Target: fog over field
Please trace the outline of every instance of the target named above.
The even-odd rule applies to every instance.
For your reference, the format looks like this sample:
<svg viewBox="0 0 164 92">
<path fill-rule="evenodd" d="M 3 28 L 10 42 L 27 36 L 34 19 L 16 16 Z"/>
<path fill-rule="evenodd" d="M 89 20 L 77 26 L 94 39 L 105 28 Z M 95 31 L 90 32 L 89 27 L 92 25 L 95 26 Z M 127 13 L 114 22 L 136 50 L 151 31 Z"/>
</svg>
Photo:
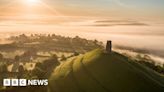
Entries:
<svg viewBox="0 0 164 92">
<path fill-rule="evenodd" d="M 164 92 L 164 11 L 164 0 L 0 0 L 0 92 L 68 92 L 142 92 Z M 17 84 L 18 87 L 11 87 Z M 21 79 L 28 79 L 26 80 L 19 80 Z"/>
<path fill-rule="evenodd" d="M 141 52 L 145 54 L 151 54 L 151 55 L 159 57 L 164 58 L 164 42 L 163 44 L 164 36 L 164 23 L 160 21 L 152 22 L 151 20 L 141 21 L 129 19 L 122 19 L 106 18 L 84 17 L 54 17 L 49 19 L 49 18 L 44 17 L 41 19 L 32 19 L 24 20 L 19 18 L 19 19 L 16 18 L 11 20 L 11 19 L 0 20 L 0 35 L 1 41 L 0 39 L 1 44 L 8 43 L 11 41 L 6 41 L 3 39 L 13 35 L 24 34 L 22 33 L 29 34 L 35 33 L 44 34 L 51 34 L 53 33 L 66 36 L 70 36 L 73 37 L 77 35 L 84 38 L 91 39 L 96 39 L 105 43 L 108 40 L 112 40 L 113 42 L 114 47 L 118 47 L 122 49 L 131 50 L 133 50 L 137 52 Z M 164 62 L 162 58 L 161 60 L 159 61 Z"/>
</svg>

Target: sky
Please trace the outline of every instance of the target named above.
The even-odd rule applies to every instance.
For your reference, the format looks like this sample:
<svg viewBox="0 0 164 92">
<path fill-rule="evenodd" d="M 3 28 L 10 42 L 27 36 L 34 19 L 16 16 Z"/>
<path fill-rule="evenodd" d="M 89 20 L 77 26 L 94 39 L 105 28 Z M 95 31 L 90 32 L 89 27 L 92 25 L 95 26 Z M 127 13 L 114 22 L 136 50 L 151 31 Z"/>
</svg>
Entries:
<svg viewBox="0 0 164 92">
<path fill-rule="evenodd" d="M 128 18 L 131 17 L 150 18 L 157 19 L 155 18 L 162 19 L 164 18 L 164 0 L 0 0 L 0 16 L 13 16 L 32 15 L 43 15 L 62 16 L 95 16 L 102 17 L 100 16 L 117 17 L 124 17 Z"/>
</svg>

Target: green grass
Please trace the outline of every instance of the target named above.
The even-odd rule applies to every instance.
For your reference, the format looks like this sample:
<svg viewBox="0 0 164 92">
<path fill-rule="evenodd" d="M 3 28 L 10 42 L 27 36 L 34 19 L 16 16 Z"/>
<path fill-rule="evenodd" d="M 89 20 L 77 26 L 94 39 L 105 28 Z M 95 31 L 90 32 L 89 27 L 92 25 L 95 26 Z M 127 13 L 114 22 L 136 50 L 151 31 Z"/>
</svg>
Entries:
<svg viewBox="0 0 164 92">
<path fill-rule="evenodd" d="M 148 68 L 144 66 L 134 62 L 130 60 L 126 57 L 120 54 L 114 52 L 109 54 L 105 53 L 100 49 L 96 49 L 96 50 L 89 52 L 86 54 L 82 56 L 80 56 L 73 60 L 69 61 L 66 62 L 62 64 L 57 68 L 56 68 L 54 72 L 50 78 L 50 88 L 51 92 L 164 92 L 164 77 L 160 75 Z"/>
</svg>

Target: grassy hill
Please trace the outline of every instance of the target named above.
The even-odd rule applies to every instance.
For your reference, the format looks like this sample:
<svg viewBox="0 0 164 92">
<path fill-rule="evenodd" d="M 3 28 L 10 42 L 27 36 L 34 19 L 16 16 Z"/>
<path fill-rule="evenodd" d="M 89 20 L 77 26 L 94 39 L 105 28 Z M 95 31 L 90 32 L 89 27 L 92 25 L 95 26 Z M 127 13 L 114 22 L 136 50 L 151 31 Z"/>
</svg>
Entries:
<svg viewBox="0 0 164 92">
<path fill-rule="evenodd" d="M 55 69 L 49 80 L 50 84 L 49 85 L 50 92 L 164 92 L 164 76 L 162 76 L 158 74 L 150 69 L 142 65 L 137 63 L 130 60 L 126 57 L 117 53 L 113 52 L 114 53 L 104 53 L 102 49 L 97 49 L 95 50 L 87 53 L 87 54 L 79 56 L 75 59 L 70 61 L 65 62 Z"/>
</svg>

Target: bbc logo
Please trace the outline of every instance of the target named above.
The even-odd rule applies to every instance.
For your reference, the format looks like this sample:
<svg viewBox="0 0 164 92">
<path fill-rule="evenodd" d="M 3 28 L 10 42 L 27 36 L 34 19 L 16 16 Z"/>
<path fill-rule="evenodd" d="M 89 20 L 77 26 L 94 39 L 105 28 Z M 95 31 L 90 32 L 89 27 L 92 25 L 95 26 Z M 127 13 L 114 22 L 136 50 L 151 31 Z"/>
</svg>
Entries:
<svg viewBox="0 0 164 92">
<path fill-rule="evenodd" d="M 3 79 L 3 86 L 26 86 L 27 84 L 27 80 L 25 79 Z"/>
</svg>

